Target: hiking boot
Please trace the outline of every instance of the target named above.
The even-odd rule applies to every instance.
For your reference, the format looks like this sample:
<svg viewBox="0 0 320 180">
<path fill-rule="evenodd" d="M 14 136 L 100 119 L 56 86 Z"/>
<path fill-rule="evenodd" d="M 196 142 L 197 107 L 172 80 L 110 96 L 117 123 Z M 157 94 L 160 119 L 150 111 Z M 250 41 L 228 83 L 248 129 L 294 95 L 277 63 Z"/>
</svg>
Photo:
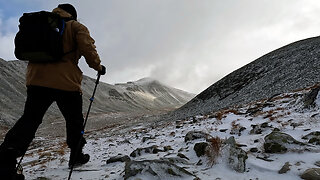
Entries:
<svg viewBox="0 0 320 180">
<path fill-rule="evenodd" d="M 22 174 L 17 174 L 11 179 L 14 180 L 25 180 L 25 176 Z"/>
<path fill-rule="evenodd" d="M 90 159 L 90 158 L 89 154 L 84 154 L 81 152 L 79 152 L 79 153 L 76 158 L 75 155 L 72 151 L 71 153 L 69 162 L 68 166 L 69 164 L 69 168 L 71 168 L 73 164 L 73 168 L 74 167 L 80 166 L 87 163 Z"/>
<path fill-rule="evenodd" d="M 16 167 L 17 162 L 16 159 L 17 155 L 17 151 L 15 149 L 11 148 L 2 148 L 0 151 L 0 169 L 1 179 L 10 180 L 23 180 L 25 179 L 24 175 L 20 174 L 17 174 Z"/>
</svg>

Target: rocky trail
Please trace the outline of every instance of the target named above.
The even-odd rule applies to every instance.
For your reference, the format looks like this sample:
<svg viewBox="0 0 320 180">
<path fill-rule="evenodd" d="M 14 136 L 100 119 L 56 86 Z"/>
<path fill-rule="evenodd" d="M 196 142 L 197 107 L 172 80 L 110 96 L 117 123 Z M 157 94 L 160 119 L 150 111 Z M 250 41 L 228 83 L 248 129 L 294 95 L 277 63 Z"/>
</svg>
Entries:
<svg viewBox="0 0 320 180">
<path fill-rule="evenodd" d="M 91 131 L 86 134 L 88 142 L 84 150 L 91 155 L 90 163 L 75 169 L 72 179 L 139 179 L 143 180 L 152 179 L 190 179 L 194 180 L 203 179 L 229 180 L 234 179 L 253 179 L 257 180 L 272 179 L 286 180 L 305 179 L 319 179 L 320 163 L 320 98 L 318 94 L 319 90 L 317 86 L 278 95 L 271 98 L 253 102 L 245 105 L 234 107 L 171 122 L 165 121 L 138 121 L 129 125 L 125 123 L 95 131 Z M 27 179 L 66 179 L 69 172 L 67 165 L 69 153 L 63 138 L 39 138 L 34 141 L 23 162 L 24 170 Z"/>
</svg>

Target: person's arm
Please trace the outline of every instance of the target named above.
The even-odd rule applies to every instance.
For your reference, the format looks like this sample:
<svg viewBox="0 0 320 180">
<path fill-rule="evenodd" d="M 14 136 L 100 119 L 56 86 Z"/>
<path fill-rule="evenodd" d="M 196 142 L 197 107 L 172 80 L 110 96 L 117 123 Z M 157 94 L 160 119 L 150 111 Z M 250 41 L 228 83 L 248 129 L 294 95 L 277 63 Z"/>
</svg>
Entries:
<svg viewBox="0 0 320 180">
<path fill-rule="evenodd" d="M 79 23 L 78 23 L 76 27 L 76 32 L 75 36 L 76 36 L 77 47 L 79 50 L 81 55 L 83 55 L 86 61 L 89 66 L 97 71 L 102 71 L 103 69 L 102 65 L 100 64 L 101 62 L 100 58 L 96 50 L 96 46 L 94 45 L 95 41 L 94 40 L 90 35 L 89 30 L 83 25 Z"/>
</svg>

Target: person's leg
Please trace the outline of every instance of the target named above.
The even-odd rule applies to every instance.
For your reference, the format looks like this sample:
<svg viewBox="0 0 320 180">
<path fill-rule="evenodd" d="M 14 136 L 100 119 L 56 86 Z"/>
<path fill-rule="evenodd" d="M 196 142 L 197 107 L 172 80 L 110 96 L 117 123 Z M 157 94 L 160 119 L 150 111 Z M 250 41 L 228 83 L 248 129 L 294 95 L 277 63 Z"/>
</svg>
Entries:
<svg viewBox="0 0 320 180">
<path fill-rule="evenodd" d="M 82 150 L 86 142 L 83 136 L 84 126 L 83 128 L 84 120 L 82 110 L 82 94 L 79 92 L 74 92 L 60 91 L 58 97 L 56 98 L 57 104 L 64 117 L 66 121 L 67 137 L 67 142 L 68 146 L 71 150 L 69 165 L 70 166 L 73 164 L 83 164 L 88 162 L 90 157 L 87 155 L 82 153 Z"/>
<path fill-rule="evenodd" d="M 24 113 L 20 119 L 16 123 L 8 132 L 5 137 L 4 142 L 0 146 L 0 174 L 10 176 L 15 172 L 16 158 L 23 155 L 26 151 L 29 145 L 33 139 L 38 128 L 42 121 L 44 115 L 48 108 L 52 103 L 52 98 L 50 98 L 49 92 L 47 92 L 45 88 L 37 87 L 31 86 L 33 87 L 28 87 L 27 94 L 27 99 L 25 105 Z"/>
</svg>

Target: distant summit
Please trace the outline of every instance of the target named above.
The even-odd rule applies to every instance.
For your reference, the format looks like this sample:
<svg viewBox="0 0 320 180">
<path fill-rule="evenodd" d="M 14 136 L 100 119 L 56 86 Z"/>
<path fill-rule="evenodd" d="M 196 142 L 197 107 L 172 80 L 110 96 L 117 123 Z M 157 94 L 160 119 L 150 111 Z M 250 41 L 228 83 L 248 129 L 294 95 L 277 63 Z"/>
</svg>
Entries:
<svg viewBox="0 0 320 180">
<path fill-rule="evenodd" d="M 197 114 L 205 114 L 209 112 L 232 106 L 250 102 L 271 97 L 275 95 L 299 89 L 302 89 L 320 82 L 320 37 L 315 37 L 295 42 L 280 48 L 269 53 L 235 71 L 226 76 L 202 92 L 189 102 L 179 109 L 175 111 L 172 115 L 178 118 L 184 118 L 189 116 L 193 116 Z"/>
</svg>

